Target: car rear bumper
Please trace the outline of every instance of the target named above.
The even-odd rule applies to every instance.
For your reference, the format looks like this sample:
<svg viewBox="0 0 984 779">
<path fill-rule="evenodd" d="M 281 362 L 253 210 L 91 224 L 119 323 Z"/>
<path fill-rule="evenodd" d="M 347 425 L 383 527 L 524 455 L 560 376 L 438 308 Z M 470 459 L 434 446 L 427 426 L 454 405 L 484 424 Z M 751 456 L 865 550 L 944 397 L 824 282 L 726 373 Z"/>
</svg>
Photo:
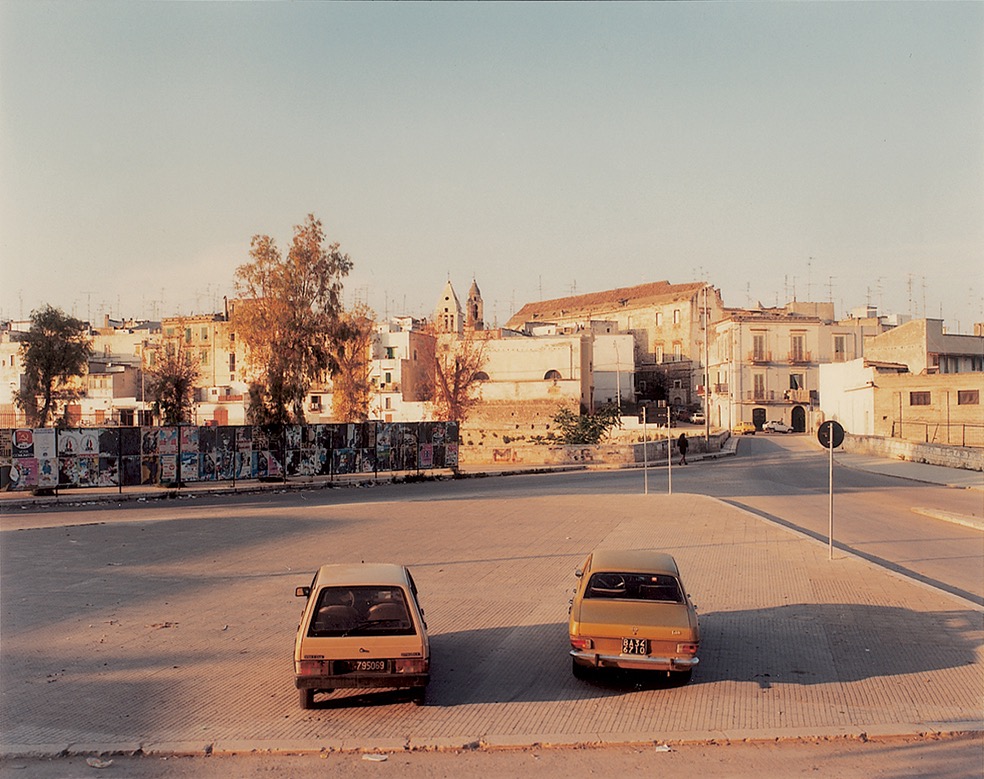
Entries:
<svg viewBox="0 0 984 779">
<path fill-rule="evenodd" d="M 594 667 L 615 667 L 625 669 L 683 671 L 690 669 L 697 665 L 700 660 L 696 657 L 665 657 L 621 655 L 608 655 L 578 650 L 570 650 L 570 656 L 583 665 Z"/>
<path fill-rule="evenodd" d="M 425 687 L 429 681 L 429 674 L 354 674 L 350 673 L 342 675 L 295 677 L 295 686 L 299 689 L 308 689 L 323 690 L 345 688 L 406 688 Z"/>
</svg>

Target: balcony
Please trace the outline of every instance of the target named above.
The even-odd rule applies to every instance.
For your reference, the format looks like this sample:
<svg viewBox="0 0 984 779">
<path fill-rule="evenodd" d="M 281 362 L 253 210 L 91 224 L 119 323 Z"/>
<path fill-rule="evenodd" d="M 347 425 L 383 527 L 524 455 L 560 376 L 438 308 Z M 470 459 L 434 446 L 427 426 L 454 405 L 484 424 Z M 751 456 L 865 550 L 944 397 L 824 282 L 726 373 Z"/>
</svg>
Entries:
<svg viewBox="0 0 984 779">
<path fill-rule="evenodd" d="M 746 361 L 753 364 L 766 364 L 772 362 L 772 353 L 768 351 L 761 351 L 757 350 L 748 353 Z"/>
<path fill-rule="evenodd" d="M 808 364 L 812 362 L 812 356 L 810 351 L 790 351 L 786 360 L 791 364 Z"/>
<path fill-rule="evenodd" d="M 729 383 L 718 383 L 714 385 L 714 390 L 713 390 L 715 394 L 726 395 L 729 393 Z"/>
<path fill-rule="evenodd" d="M 810 404 L 814 402 L 813 396 L 809 390 L 789 390 L 783 391 L 765 390 L 761 391 L 749 390 L 741 394 L 740 401 L 745 402 L 771 404 Z"/>
</svg>

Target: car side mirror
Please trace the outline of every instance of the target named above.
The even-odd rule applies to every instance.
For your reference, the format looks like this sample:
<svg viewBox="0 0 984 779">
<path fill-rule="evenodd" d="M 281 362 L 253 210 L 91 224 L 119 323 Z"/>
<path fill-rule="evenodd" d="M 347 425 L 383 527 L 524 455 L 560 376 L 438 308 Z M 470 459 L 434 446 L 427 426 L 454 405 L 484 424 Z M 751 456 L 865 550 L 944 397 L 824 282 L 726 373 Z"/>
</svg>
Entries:
<svg viewBox="0 0 984 779">
<path fill-rule="evenodd" d="M 583 573 L 584 573 L 582 569 L 579 568 L 575 570 L 575 576 L 580 579 L 583 575 Z"/>
<path fill-rule="evenodd" d="M 295 588 L 295 597 L 307 597 L 310 595 L 311 589 L 309 586 L 301 586 Z"/>
</svg>

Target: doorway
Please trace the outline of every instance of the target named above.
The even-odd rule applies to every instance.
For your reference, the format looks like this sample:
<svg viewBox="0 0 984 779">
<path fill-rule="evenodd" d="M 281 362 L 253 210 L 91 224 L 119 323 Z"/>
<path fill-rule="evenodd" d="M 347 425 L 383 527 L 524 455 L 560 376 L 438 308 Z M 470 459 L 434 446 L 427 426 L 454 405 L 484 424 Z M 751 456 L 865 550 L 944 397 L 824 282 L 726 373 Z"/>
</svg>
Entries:
<svg viewBox="0 0 984 779">
<path fill-rule="evenodd" d="M 794 432 L 801 433 L 806 431 L 806 414 L 805 409 L 801 406 L 793 406 L 791 413 L 791 425 Z"/>
</svg>

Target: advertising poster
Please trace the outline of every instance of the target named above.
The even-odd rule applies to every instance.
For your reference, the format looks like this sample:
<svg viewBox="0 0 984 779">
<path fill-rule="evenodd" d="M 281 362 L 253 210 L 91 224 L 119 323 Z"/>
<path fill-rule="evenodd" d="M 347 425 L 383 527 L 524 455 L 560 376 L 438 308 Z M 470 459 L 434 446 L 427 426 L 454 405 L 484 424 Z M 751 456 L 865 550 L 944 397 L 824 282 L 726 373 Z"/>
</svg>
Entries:
<svg viewBox="0 0 984 779">
<path fill-rule="evenodd" d="M 94 429 L 79 429 L 79 454 L 94 456 L 99 454 L 99 431 Z"/>
<path fill-rule="evenodd" d="M 109 456 L 100 456 L 98 459 L 98 485 L 106 487 L 119 485 L 118 458 Z"/>
<path fill-rule="evenodd" d="M 163 427 L 159 429 L 158 453 L 164 455 L 176 455 L 178 452 L 178 446 L 179 442 L 178 435 L 178 428 L 174 427 Z"/>
<path fill-rule="evenodd" d="M 61 456 L 75 455 L 81 452 L 81 431 L 76 429 L 64 429 L 59 431 L 57 438 L 58 454 Z"/>
<path fill-rule="evenodd" d="M 196 451 L 183 451 L 180 455 L 180 478 L 182 482 L 199 481 L 200 459 L 200 454 Z"/>
<path fill-rule="evenodd" d="M 160 461 L 156 456 L 150 455 L 145 455 L 140 458 L 140 484 L 145 485 L 155 485 L 160 483 Z"/>
<path fill-rule="evenodd" d="M 15 429 L 13 432 L 13 456 L 16 458 L 34 458 L 34 431 L 30 429 Z"/>
<path fill-rule="evenodd" d="M 37 462 L 34 458 L 24 457 L 14 458 L 10 472 L 10 490 L 22 490 L 29 489 L 36 486 L 38 473 L 37 468 Z"/>
<path fill-rule="evenodd" d="M 98 431 L 99 449 L 99 454 L 110 456 L 118 456 L 119 452 L 120 440 L 119 430 L 102 429 Z"/>
<path fill-rule="evenodd" d="M 187 453 L 197 453 L 199 450 L 199 428 L 194 426 L 186 425 L 180 426 L 180 450 L 182 454 Z"/>
<path fill-rule="evenodd" d="M 433 444 L 421 444 L 419 447 L 419 468 L 424 469 L 428 469 L 433 467 Z"/>
<path fill-rule="evenodd" d="M 458 465 L 458 443 L 447 443 L 445 449 L 446 449 L 445 456 L 445 467 L 452 468 L 456 468 Z"/>
<path fill-rule="evenodd" d="M 141 437 L 141 453 L 145 455 L 152 455 L 158 453 L 159 436 L 159 432 L 157 428 L 149 428 L 145 427 L 140 429 Z"/>
<path fill-rule="evenodd" d="M 43 428 L 34 430 L 34 456 L 38 459 L 47 459 L 57 457 L 56 446 L 56 430 L 53 428 Z"/>
<path fill-rule="evenodd" d="M 81 456 L 76 457 L 76 473 L 78 481 L 78 486 L 83 487 L 98 486 L 99 463 L 99 459 L 97 455 L 86 454 Z"/>
<path fill-rule="evenodd" d="M 163 484 L 171 484 L 178 481 L 177 454 L 173 455 L 164 455 L 160 457 L 160 482 Z"/>
<path fill-rule="evenodd" d="M 236 428 L 236 436 L 235 440 L 237 452 L 249 453 L 253 451 L 253 436 L 252 438 L 253 429 L 251 426 Z"/>
<path fill-rule="evenodd" d="M 9 429 L 0 429 L 0 462 L 7 464 L 12 457 L 13 447 L 13 431 Z"/>
<path fill-rule="evenodd" d="M 37 458 L 38 475 L 37 480 L 37 486 L 43 488 L 54 488 L 58 486 L 58 466 L 57 459 L 52 457 Z"/>
<path fill-rule="evenodd" d="M 75 487 L 79 486 L 78 471 L 78 459 L 74 456 L 66 456 L 58 459 L 59 476 L 58 477 L 59 486 L 66 487 Z"/>
<path fill-rule="evenodd" d="M 377 445 L 376 454 L 377 464 L 379 471 L 388 471 L 392 470 L 392 450 L 389 445 Z"/>
</svg>

